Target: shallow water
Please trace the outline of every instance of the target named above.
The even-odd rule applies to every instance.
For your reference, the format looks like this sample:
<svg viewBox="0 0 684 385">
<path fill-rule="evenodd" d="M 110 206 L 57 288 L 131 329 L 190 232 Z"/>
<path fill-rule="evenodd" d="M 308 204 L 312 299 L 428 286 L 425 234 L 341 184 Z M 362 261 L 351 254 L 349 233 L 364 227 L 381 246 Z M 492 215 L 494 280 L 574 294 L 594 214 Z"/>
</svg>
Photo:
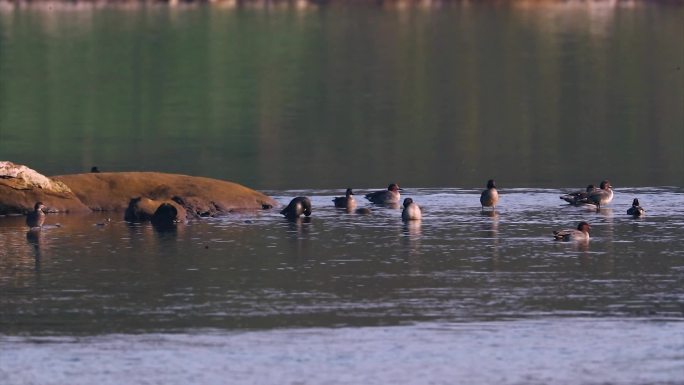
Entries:
<svg viewBox="0 0 684 385">
<path fill-rule="evenodd" d="M 331 198 L 342 191 L 308 190 L 267 192 L 284 204 L 294 195 L 311 195 L 315 210 L 310 220 L 287 221 L 274 210 L 192 221 L 171 232 L 159 232 L 148 224 L 128 226 L 115 212 L 108 226 L 97 226 L 107 215 L 48 215 L 49 227 L 36 238 L 27 238 L 22 217 L 0 218 L 0 299 L 3 311 L 0 315 L 0 377 L 17 384 L 58 383 L 72 372 L 80 373 L 70 383 L 143 383 L 153 377 L 160 383 L 211 383 L 226 375 L 241 383 L 413 383 L 416 378 L 447 384 L 450 378 L 468 378 L 470 383 L 618 383 L 623 384 L 678 383 L 682 372 L 684 304 L 684 192 L 681 188 L 617 189 L 614 202 L 600 212 L 566 205 L 558 199 L 561 189 L 504 189 L 495 215 L 481 214 L 477 191 L 462 189 L 425 189 L 408 187 L 404 192 L 423 207 L 424 219 L 419 223 L 403 224 L 398 209 L 374 207 L 371 215 L 349 214 L 332 206 Z M 551 240 L 551 230 L 575 225 L 580 219 L 592 223 L 592 237 L 588 244 L 561 243 Z M 624 213 L 635 196 L 647 210 L 647 217 L 635 220 Z M 183 366 L 182 375 L 172 368 Z"/>
<path fill-rule="evenodd" d="M 458 323 L 425 323 L 409 326 L 346 328 L 312 328 L 241 332 L 199 330 L 186 334 L 105 335 L 94 337 L 1 337 L 0 379 L 3 383 L 32 384 L 158 384 L 221 383 L 262 384 L 414 384 L 419 383 L 442 384 L 681 384 L 681 374 L 684 370 L 682 322 L 664 322 L 638 318 L 630 320 L 571 318 L 548 318 L 543 320 Z"/>
<path fill-rule="evenodd" d="M 183 330 L 187 328 L 263 328 L 305 326 L 352 326 L 393 325 L 423 321 L 480 321 L 550 316 L 683 317 L 684 241 L 684 196 L 679 188 L 617 189 L 615 202 L 600 212 L 565 205 L 557 198 L 562 191 L 522 189 L 502 190 L 502 200 L 494 216 L 483 215 L 478 205 L 478 191 L 455 189 L 408 189 L 403 193 L 422 205 L 425 219 L 417 223 L 401 223 L 399 209 L 374 207 L 371 215 L 348 214 L 331 206 L 332 190 L 272 191 L 274 197 L 285 204 L 293 195 L 311 195 L 315 211 L 310 220 L 287 221 L 275 210 L 193 221 L 170 232 L 160 232 L 148 225 L 128 225 L 115 215 L 110 225 L 99 227 L 100 215 L 77 216 L 49 215 L 48 223 L 62 222 L 60 227 L 46 229 L 35 239 L 27 237 L 22 217 L 3 218 L 1 224 L 3 246 L 0 256 L 0 283 L 3 288 L 2 330 L 11 334 L 87 334 Z M 589 244 L 558 243 L 551 240 L 551 230 L 575 226 L 582 219 L 593 225 Z M 633 219 L 624 213 L 636 195 L 648 212 L 645 218 Z"/>
</svg>

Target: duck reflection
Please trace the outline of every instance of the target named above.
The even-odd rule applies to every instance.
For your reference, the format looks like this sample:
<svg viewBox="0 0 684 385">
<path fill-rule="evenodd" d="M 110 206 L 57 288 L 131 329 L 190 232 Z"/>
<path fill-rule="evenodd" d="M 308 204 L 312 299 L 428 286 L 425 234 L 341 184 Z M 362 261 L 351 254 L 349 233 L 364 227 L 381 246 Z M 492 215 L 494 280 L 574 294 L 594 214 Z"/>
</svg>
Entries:
<svg viewBox="0 0 684 385">
<path fill-rule="evenodd" d="M 26 238 L 29 245 L 32 246 L 34 254 L 34 269 L 36 272 L 40 271 L 40 265 L 42 257 L 43 257 L 45 244 L 43 232 L 39 230 L 29 230 L 26 234 Z"/>
<path fill-rule="evenodd" d="M 489 236 L 493 238 L 498 235 L 499 217 L 499 213 L 494 210 L 486 210 L 481 212 L 481 216 L 490 218 L 492 220 L 486 221 L 482 224 L 482 228 L 485 233 Z"/>
<path fill-rule="evenodd" d="M 313 222 L 311 217 L 305 217 L 287 218 L 287 217 L 283 219 L 288 223 L 288 228 L 289 232 L 296 234 L 298 238 L 299 237 L 309 234 L 310 230 L 309 224 Z"/>
<path fill-rule="evenodd" d="M 491 238 L 490 247 L 486 248 L 490 251 L 491 270 L 496 271 L 500 270 L 500 249 L 498 233 L 499 223 L 499 212 L 495 210 L 481 210 L 480 215 L 491 219 L 485 219 L 481 226 L 483 232 L 487 237 Z"/>
<path fill-rule="evenodd" d="M 413 257 L 418 257 L 420 254 L 421 243 L 422 225 L 422 220 L 412 220 L 403 222 L 402 229 L 403 235 L 402 240 L 410 258 Z"/>
<path fill-rule="evenodd" d="M 311 257 L 310 242 L 309 243 L 311 229 L 312 217 L 299 217 L 297 218 L 287 218 L 283 219 L 287 222 L 287 231 L 290 235 L 291 244 L 293 248 L 290 252 L 286 253 L 293 258 L 293 261 L 302 261 Z"/>
</svg>

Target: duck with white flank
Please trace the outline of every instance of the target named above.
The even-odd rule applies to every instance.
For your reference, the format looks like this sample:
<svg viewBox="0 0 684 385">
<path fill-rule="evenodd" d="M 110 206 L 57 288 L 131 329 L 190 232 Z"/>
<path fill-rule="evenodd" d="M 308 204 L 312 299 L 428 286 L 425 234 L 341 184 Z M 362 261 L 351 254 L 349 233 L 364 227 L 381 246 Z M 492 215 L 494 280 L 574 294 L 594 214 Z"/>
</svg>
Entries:
<svg viewBox="0 0 684 385">
<path fill-rule="evenodd" d="M 415 202 L 413 202 L 412 198 L 405 198 L 403 204 L 402 219 L 403 221 L 416 220 L 421 220 L 422 216 L 421 209 Z"/>
<path fill-rule="evenodd" d="M 294 197 L 290 202 L 280 213 L 289 219 L 293 219 L 297 218 L 303 214 L 307 217 L 311 215 L 312 211 L 311 200 L 307 197 Z"/>
<path fill-rule="evenodd" d="M 607 204 L 611 202 L 614 196 L 612 186 L 608 180 L 603 180 L 600 185 L 600 188 L 593 191 L 589 193 L 587 197 L 582 199 L 581 202 L 596 205 L 597 211 L 600 210 L 601 206 Z"/>
<path fill-rule="evenodd" d="M 28 213 L 26 220 L 26 225 L 31 229 L 39 229 L 43 226 L 46 216 L 45 212 L 46 206 L 41 202 L 37 202 L 34 207 L 34 210 Z"/>
<path fill-rule="evenodd" d="M 356 207 L 356 202 L 353 196 L 354 194 L 351 188 L 347 188 L 346 192 L 344 197 L 337 197 L 333 198 L 334 205 L 338 208 L 345 208 L 350 210 Z"/>
<path fill-rule="evenodd" d="M 645 210 L 641 207 L 638 199 L 634 198 L 632 205 L 627 211 L 627 214 L 632 216 L 636 218 L 643 216 L 645 214 Z"/>
<path fill-rule="evenodd" d="M 480 197 L 480 201 L 483 211 L 485 207 L 490 207 L 494 208 L 499 200 L 499 196 L 496 187 L 494 179 L 490 179 L 487 183 L 487 189 L 482 192 Z"/>
<path fill-rule="evenodd" d="M 586 204 L 581 201 L 588 198 L 589 194 L 596 190 L 596 187 L 592 184 L 587 186 L 585 191 L 578 191 L 561 196 L 560 195 L 560 199 L 565 201 L 572 205 L 577 205 Z"/>
<path fill-rule="evenodd" d="M 577 229 L 568 229 L 553 231 L 554 239 L 562 241 L 585 241 L 589 240 L 589 235 L 590 225 L 586 222 L 583 221 L 578 224 Z"/>
<path fill-rule="evenodd" d="M 383 190 L 370 193 L 365 195 L 365 198 L 375 204 L 395 204 L 399 203 L 400 199 L 400 195 L 399 191 L 402 191 L 397 184 L 393 183 L 388 186 L 387 190 Z"/>
</svg>

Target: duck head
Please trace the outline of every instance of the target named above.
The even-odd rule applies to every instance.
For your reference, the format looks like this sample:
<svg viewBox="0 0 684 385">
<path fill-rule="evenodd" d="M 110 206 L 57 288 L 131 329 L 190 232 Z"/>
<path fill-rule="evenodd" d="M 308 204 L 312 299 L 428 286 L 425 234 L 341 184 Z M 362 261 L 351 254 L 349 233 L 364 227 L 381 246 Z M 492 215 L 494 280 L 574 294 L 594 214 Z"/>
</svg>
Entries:
<svg viewBox="0 0 684 385">
<path fill-rule="evenodd" d="M 633 201 L 632 206 L 640 206 L 639 200 L 636 198 L 634 198 Z"/>
<path fill-rule="evenodd" d="M 586 222 L 583 221 L 578 224 L 577 229 L 578 230 L 585 233 L 589 233 L 590 228 L 591 229 L 590 225 Z"/>
<path fill-rule="evenodd" d="M 43 211 L 43 212 L 48 208 L 41 202 L 36 202 L 34 206 L 34 210 L 37 211 Z"/>
<path fill-rule="evenodd" d="M 405 198 L 403 202 L 403 205 L 405 208 L 409 206 L 409 205 L 413 203 L 413 202 L 412 198 Z"/>
<path fill-rule="evenodd" d="M 609 180 L 603 180 L 600 185 L 600 189 L 604 190 L 612 188 L 612 186 Z"/>
<path fill-rule="evenodd" d="M 495 181 L 493 179 L 489 179 L 491 180 L 488 180 L 487 185 L 487 189 L 488 189 L 496 188 Z"/>
<path fill-rule="evenodd" d="M 388 186 L 388 191 L 391 191 L 395 192 L 400 191 L 404 191 L 400 188 L 399 188 L 398 184 L 394 183 L 393 183 Z"/>
<path fill-rule="evenodd" d="M 346 191 L 346 197 L 350 197 L 350 196 L 354 195 L 354 194 L 351 188 L 347 188 Z"/>
</svg>

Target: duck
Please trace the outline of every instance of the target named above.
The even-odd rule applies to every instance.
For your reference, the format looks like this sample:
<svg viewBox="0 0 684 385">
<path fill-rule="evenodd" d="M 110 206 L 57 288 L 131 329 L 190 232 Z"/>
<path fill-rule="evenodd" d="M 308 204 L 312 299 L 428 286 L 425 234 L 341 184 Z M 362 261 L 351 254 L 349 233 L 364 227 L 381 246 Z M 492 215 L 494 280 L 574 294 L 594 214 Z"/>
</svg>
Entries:
<svg viewBox="0 0 684 385">
<path fill-rule="evenodd" d="M 294 197 L 290 202 L 280 213 L 289 219 L 294 219 L 299 217 L 303 214 L 308 217 L 312 214 L 312 207 L 310 199 L 307 197 Z"/>
<path fill-rule="evenodd" d="M 366 194 L 365 198 L 375 204 L 397 204 L 400 200 L 400 191 L 402 191 L 396 183 L 393 183 L 388 186 L 387 190 L 383 190 L 370 193 Z"/>
<path fill-rule="evenodd" d="M 487 189 L 482 192 L 480 197 L 480 201 L 483 211 L 485 207 L 490 207 L 494 208 L 499 200 L 499 196 L 496 187 L 494 179 L 490 179 L 487 183 Z"/>
<path fill-rule="evenodd" d="M 356 207 L 356 202 L 353 196 L 354 194 L 351 188 L 347 188 L 346 192 L 344 197 L 337 197 L 333 198 L 334 205 L 338 208 L 343 208 L 352 209 Z"/>
<path fill-rule="evenodd" d="M 600 185 L 600 188 L 595 190 L 591 192 L 584 198 L 580 200 L 583 203 L 593 204 L 596 205 L 598 211 L 602 205 L 605 205 L 611 202 L 614 196 L 611 184 L 609 180 L 603 180 Z"/>
<path fill-rule="evenodd" d="M 553 231 L 554 239 L 562 241 L 585 241 L 589 240 L 589 235 L 590 225 L 586 222 L 583 221 L 578 223 L 577 229 L 565 229 L 561 230 Z"/>
<path fill-rule="evenodd" d="M 645 214 L 645 210 L 641 207 L 638 199 L 636 198 L 635 197 L 632 203 L 632 207 L 631 207 L 627 210 L 627 214 L 632 216 L 636 218 L 639 217 L 643 216 Z"/>
<path fill-rule="evenodd" d="M 414 202 L 412 198 L 405 198 L 403 202 L 402 221 L 417 220 L 421 220 L 422 217 L 421 208 Z"/>
<path fill-rule="evenodd" d="M 34 210 L 28 213 L 26 220 L 26 225 L 31 229 L 37 228 L 41 228 L 45 221 L 46 215 L 44 211 L 47 207 L 41 202 L 36 202 L 34 206 Z"/>
<path fill-rule="evenodd" d="M 584 191 L 578 191 L 570 193 L 560 196 L 560 199 L 565 201 L 572 205 L 578 205 L 583 204 L 582 200 L 588 197 L 590 193 L 596 190 L 595 185 L 589 184 Z"/>
</svg>

